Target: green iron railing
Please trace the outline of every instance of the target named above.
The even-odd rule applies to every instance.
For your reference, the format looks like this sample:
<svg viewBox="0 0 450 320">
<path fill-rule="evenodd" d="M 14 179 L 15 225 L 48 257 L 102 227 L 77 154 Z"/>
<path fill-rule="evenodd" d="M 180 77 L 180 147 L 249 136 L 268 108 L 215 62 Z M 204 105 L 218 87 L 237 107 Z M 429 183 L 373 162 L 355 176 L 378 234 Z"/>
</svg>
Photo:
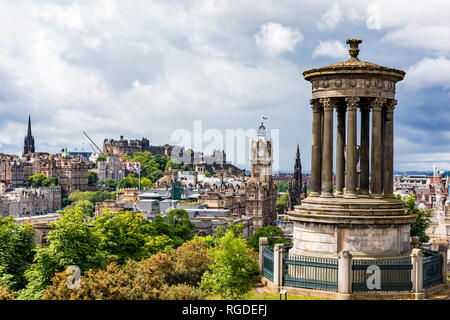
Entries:
<svg viewBox="0 0 450 320">
<path fill-rule="evenodd" d="M 443 258 L 441 254 L 438 252 L 430 250 L 423 250 L 424 254 L 423 263 L 423 288 L 429 288 L 433 286 L 437 285 L 443 282 L 442 267 L 442 262 Z"/>
<path fill-rule="evenodd" d="M 274 254 L 272 249 L 268 248 L 264 248 L 263 253 L 263 276 L 271 281 L 273 281 L 273 277 L 274 261 L 273 263 L 274 258 Z"/>
<path fill-rule="evenodd" d="M 330 291 L 337 291 L 338 287 L 338 260 L 333 258 L 326 258 L 288 255 L 288 253 L 283 261 L 283 286 L 287 286 Z"/>
<path fill-rule="evenodd" d="M 403 258 L 399 259 L 388 259 L 366 260 L 360 260 L 358 259 L 352 260 L 352 292 L 372 292 L 376 291 L 381 292 L 388 292 L 395 291 L 393 292 L 411 291 L 412 287 L 411 274 L 412 267 L 411 258 Z M 369 266 L 374 266 L 378 267 L 380 271 L 379 278 L 379 285 L 371 285 L 373 278 L 369 279 L 374 273 L 368 271 Z"/>
</svg>

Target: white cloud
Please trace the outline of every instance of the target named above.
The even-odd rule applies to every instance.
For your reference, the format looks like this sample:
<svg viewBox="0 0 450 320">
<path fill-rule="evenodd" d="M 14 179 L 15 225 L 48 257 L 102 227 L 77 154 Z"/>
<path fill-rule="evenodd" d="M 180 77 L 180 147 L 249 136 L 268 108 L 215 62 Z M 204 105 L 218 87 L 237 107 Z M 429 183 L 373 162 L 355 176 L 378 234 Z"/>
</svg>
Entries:
<svg viewBox="0 0 450 320">
<path fill-rule="evenodd" d="M 450 88 L 450 60 L 442 56 L 434 59 L 432 58 L 425 58 L 420 61 L 416 64 L 409 67 L 406 72 L 405 85 L 415 88 L 432 87 L 441 87 L 446 89 Z"/>
<path fill-rule="evenodd" d="M 381 29 L 381 13 L 380 8 L 377 4 L 373 4 L 369 6 L 368 6 L 366 11 L 367 13 L 367 19 L 366 24 L 369 29 L 377 29 L 377 30 Z"/>
<path fill-rule="evenodd" d="M 319 45 L 314 49 L 313 53 L 313 57 L 322 56 L 324 56 L 332 58 L 343 58 L 347 56 L 348 55 L 348 51 L 345 47 L 342 42 L 337 40 L 333 41 L 320 41 L 319 39 Z"/>
<path fill-rule="evenodd" d="M 326 29 L 333 30 L 336 26 L 336 25 L 342 21 L 343 21 L 343 16 L 340 9 L 339 5 L 336 3 L 326 11 L 321 17 L 321 19 L 317 24 L 318 29 L 322 30 Z"/>
<path fill-rule="evenodd" d="M 404 55 L 417 62 L 425 56 L 440 63 L 427 62 L 434 75 L 419 63 L 408 71 L 404 83 L 418 83 L 419 88 L 425 84 L 445 87 L 448 82 L 446 64 L 450 50 L 450 1 L 377 0 L 372 2 L 343 0 L 319 0 L 299 5 L 298 0 L 247 0 L 208 1 L 194 0 L 172 1 L 138 0 L 58 1 L 0 0 L 0 30 L 7 30 L 0 33 L 0 152 L 21 152 L 28 113 L 32 116 L 33 132 L 39 150 L 57 151 L 66 145 L 70 148 L 79 147 L 82 142 L 88 143 L 82 133 L 84 129 L 99 145 L 105 137 L 116 137 L 122 134 L 127 138 L 148 137 L 153 144 L 167 143 L 172 129 L 190 127 L 195 119 L 202 119 L 206 126 L 242 128 L 257 126 L 261 113 L 270 117 L 269 126 L 282 128 L 280 137 L 283 167 L 291 171 L 296 143 L 300 142 L 305 171 L 309 169 L 311 112 L 307 102 L 310 97 L 310 84 L 299 77 L 302 71 L 311 66 L 311 54 L 338 59 L 347 55 L 344 34 L 353 34 L 356 27 L 364 29 L 364 44 L 378 45 L 377 52 L 385 62 L 392 53 L 391 43 L 396 43 L 394 59 Z M 339 27 L 343 35 L 333 35 L 330 41 L 316 42 L 331 30 Z M 283 59 L 265 59 L 259 53 L 260 49 L 266 56 L 275 57 L 286 52 L 295 53 Z M 378 5 L 380 15 L 367 9 L 370 3 Z M 431 105 L 437 100 L 427 96 L 424 100 Z M 307 42 L 299 30 L 308 30 Z M 375 43 L 383 36 L 385 43 Z M 372 30 L 366 30 L 367 19 Z"/>
<path fill-rule="evenodd" d="M 415 47 L 435 50 L 438 53 L 450 53 L 450 25 L 429 25 L 423 24 L 421 25 L 413 23 L 415 24 L 407 24 L 397 29 L 388 32 L 384 38 L 387 41 L 407 47 Z"/>
<path fill-rule="evenodd" d="M 296 44 L 302 41 L 303 37 L 301 33 L 290 28 L 281 25 L 276 23 L 266 23 L 261 26 L 259 33 L 254 36 L 257 46 L 262 50 L 265 55 L 272 56 L 276 56 L 281 54 L 285 52 L 294 52 Z"/>
</svg>

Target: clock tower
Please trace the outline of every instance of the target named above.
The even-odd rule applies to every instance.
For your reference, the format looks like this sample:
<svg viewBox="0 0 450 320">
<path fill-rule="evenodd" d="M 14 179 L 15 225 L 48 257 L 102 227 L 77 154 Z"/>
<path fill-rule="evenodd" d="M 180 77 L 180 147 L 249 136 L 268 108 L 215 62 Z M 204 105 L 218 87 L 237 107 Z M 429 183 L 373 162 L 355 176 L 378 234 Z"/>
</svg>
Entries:
<svg viewBox="0 0 450 320">
<path fill-rule="evenodd" d="M 256 140 L 252 140 L 251 145 L 250 155 L 251 175 L 250 179 L 246 182 L 246 215 L 254 217 L 253 222 L 254 231 L 261 227 L 275 224 L 276 218 L 276 209 L 277 191 L 272 179 L 272 166 L 273 160 L 272 149 L 273 143 L 272 139 L 268 140 L 266 134 L 266 129 L 261 122 Z"/>
</svg>

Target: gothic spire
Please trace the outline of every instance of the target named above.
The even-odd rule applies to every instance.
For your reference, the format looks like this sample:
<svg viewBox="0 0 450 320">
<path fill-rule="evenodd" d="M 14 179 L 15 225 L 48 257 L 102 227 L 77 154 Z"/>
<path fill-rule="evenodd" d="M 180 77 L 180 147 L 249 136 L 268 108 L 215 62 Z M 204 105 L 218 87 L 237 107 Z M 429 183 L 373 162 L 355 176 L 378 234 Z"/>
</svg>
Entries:
<svg viewBox="0 0 450 320">
<path fill-rule="evenodd" d="M 300 168 L 301 171 L 301 160 L 300 155 L 299 144 L 297 144 L 297 149 L 296 156 L 295 167 L 293 168 Z"/>
<path fill-rule="evenodd" d="M 26 154 L 31 152 L 35 152 L 34 139 L 32 135 L 31 126 L 31 116 L 29 115 L 28 123 L 28 127 L 27 134 L 24 139 L 24 146 L 23 155 L 27 155 Z"/>
<path fill-rule="evenodd" d="M 29 114 L 28 125 L 28 129 L 27 136 L 31 136 L 32 135 L 31 130 L 31 117 Z"/>
</svg>

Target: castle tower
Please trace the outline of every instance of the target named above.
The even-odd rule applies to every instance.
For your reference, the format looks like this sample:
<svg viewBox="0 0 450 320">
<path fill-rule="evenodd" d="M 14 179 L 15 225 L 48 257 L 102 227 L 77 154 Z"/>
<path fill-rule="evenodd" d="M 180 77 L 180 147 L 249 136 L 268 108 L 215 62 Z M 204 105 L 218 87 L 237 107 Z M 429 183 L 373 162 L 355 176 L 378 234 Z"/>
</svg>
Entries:
<svg viewBox="0 0 450 320">
<path fill-rule="evenodd" d="M 27 155 L 26 154 L 31 152 L 31 153 L 35 152 L 34 139 L 31 132 L 31 118 L 29 115 L 28 124 L 28 129 L 27 134 L 24 139 L 24 146 L 23 155 Z"/>
<path fill-rule="evenodd" d="M 397 103 L 395 96 L 396 83 L 404 78 L 405 72 L 364 61 L 358 59 L 358 46 L 362 41 L 358 39 L 348 39 L 350 59 L 324 67 L 305 71 L 304 78 L 312 83 L 312 96 L 311 103 L 313 115 L 312 126 L 311 185 L 310 195 L 288 215 L 294 222 L 294 243 L 290 253 L 296 255 L 330 256 L 335 258 L 341 251 L 348 251 L 354 258 L 403 257 L 410 257 L 410 226 L 416 219 L 415 215 L 406 214 L 401 202 L 395 199 L 393 192 L 394 109 Z M 336 169 L 336 190 L 333 190 L 333 164 L 334 160 Z M 335 149 L 333 147 L 333 132 L 337 133 Z M 360 149 L 357 145 L 358 127 L 360 139 Z M 356 125 L 360 117 L 360 126 Z M 360 167 L 359 173 L 357 167 L 359 161 Z"/>
</svg>

